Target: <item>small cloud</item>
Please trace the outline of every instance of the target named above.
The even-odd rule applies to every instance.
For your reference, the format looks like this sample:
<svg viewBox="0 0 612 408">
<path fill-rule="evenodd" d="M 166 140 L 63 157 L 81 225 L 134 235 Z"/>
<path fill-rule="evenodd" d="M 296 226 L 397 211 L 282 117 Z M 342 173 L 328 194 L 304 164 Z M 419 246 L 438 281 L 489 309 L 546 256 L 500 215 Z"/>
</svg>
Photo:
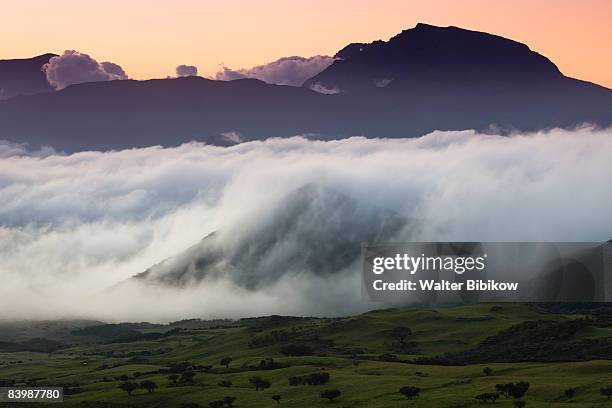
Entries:
<svg viewBox="0 0 612 408">
<path fill-rule="evenodd" d="M 337 94 L 341 92 L 339 88 L 335 87 L 331 88 L 328 88 L 318 82 L 316 82 L 310 86 L 310 89 L 316 92 L 324 94 Z"/>
<path fill-rule="evenodd" d="M 62 55 L 52 57 L 47 64 L 43 65 L 42 69 L 50 85 L 59 90 L 73 84 L 89 82 L 95 82 L 115 80 L 124 80 L 129 78 L 121 66 L 111 62 L 103 62 L 99 63 L 87 54 L 72 50 L 65 50 Z"/>
<path fill-rule="evenodd" d="M 232 131 L 228 132 L 226 132 L 221 134 L 221 136 L 230 142 L 237 144 L 242 143 L 244 140 L 241 135 L 238 132 Z"/>
<path fill-rule="evenodd" d="M 197 76 L 198 70 L 196 66 L 190 65 L 178 65 L 176 68 L 176 75 L 180 77 L 191 76 Z"/>
<path fill-rule="evenodd" d="M 225 67 L 220 71 L 215 74 L 215 79 L 227 81 L 244 78 L 253 78 L 261 80 L 268 83 L 281 85 L 300 86 L 308 79 L 319 73 L 333 63 L 334 58 L 327 56 L 319 56 L 321 55 L 307 58 L 298 56 L 284 57 L 270 63 L 246 69 L 241 69 L 235 70 Z"/>
<path fill-rule="evenodd" d="M 373 81 L 375 86 L 381 88 L 383 88 L 389 85 L 393 80 L 391 79 L 384 79 L 380 80 L 374 79 Z"/>
</svg>

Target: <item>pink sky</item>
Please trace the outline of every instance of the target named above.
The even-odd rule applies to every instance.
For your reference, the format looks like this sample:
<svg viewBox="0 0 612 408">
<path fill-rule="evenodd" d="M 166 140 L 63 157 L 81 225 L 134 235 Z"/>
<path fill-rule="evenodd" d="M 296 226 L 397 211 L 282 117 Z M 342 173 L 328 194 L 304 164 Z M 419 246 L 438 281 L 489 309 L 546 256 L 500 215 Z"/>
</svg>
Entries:
<svg viewBox="0 0 612 408">
<path fill-rule="evenodd" d="M 4 0 L 1 7 L 0 41 L 0 58 L 17 58 L 72 49 L 88 53 L 96 59 L 112 61 L 122 65 L 130 76 L 140 79 L 172 75 L 177 64 L 197 65 L 201 75 L 214 74 L 222 63 L 231 68 L 243 68 L 268 62 L 283 56 L 295 55 L 308 56 L 319 54 L 331 55 L 350 42 L 368 42 L 389 37 L 420 22 L 443 26 L 452 25 L 497 34 L 528 44 L 530 48 L 545 55 L 555 62 L 564 74 L 598 83 L 612 88 L 612 1 L 602 0 L 571 1 L 567 0 L 516 1 L 454 0 L 423 1 L 363 0 L 343 1 L 323 0 L 297 1 L 287 0 L 229 1 L 107 0 L 101 3 L 71 0 L 40 1 Z"/>
</svg>

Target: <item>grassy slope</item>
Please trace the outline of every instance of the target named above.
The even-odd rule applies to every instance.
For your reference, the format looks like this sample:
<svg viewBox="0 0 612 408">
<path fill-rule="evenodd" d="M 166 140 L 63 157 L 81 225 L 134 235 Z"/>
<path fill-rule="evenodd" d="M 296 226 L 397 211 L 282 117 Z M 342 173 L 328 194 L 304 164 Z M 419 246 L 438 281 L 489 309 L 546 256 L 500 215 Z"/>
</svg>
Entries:
<svg viewBox="0 0 612 408">
<path fill-rule="evenodd" d="M 255 332 L 247 328 L 213 329 L 193 329 L 156 341 L 115 344 L 82 345 L 49 355 L 36 353 L 20 353 L 0 354 L 0 361 L 21 360 L 20 364 L 5 364 L 0 366 L 0 378 L 21 379 L 42 378 L 41 384 L 78 382 L 85 392 L 66 398 L 65 406 L 77 406 L 84 401 L 100 401 L 106 406 L 177 407 L 184 402 L 196 402 L 205 408 L 213 400 L 229 395 L 237 397 L 236 407 L 269 407 L 277 405 L 270 399 L 273 394 L 281 395 L 283 407 L 457 407 L 480 406 L 474 399 L 475 394 L 493 391 L 496 383 L 526 380 L 532 385 L 525 398 L 529 407 L 570 406 L 575 407 L 612 406 L 599 395 L 599 387 L 612 384 L 612 360 L 568 363 L 534 363 L 486 364 L 494 370 L 493 376 L 483 376 L 484 364 L 458 367 L 428 366 L 377 361 L 374 356 L 389 351 L 388 330 L 397 326 L 408 326 L 414 331 L 411 340 L 417 343 L 416 351 L 399 357 L 431 356 L 450 351 L 460 351 L 474 346 L 487 337 L 520 322 L 545 319 L 563 320 L 571 317 L 538 313 L 528 306 L 507 304 L 501 312 L 490 312 L 490 305 L 483 305 L 433 310 L 395 309 L 372 312 L 351 318 L 336 320 L 308 320 L 297 322 L 284 322 L 267 330 Z M 248 345 L 252 338 L 292 326 L 307 326 L 317 331 L 321 338 L 334 340 L 335 346 L 364 349 L 358 365 L 353 365 L 353 358 L 332 349 L 324 356 L 286 357 L 279 353 L 280 345 L 275 344 L 254 348 Z M 197 373 L 194 386 L 170 387 L 166 376 L 154 372 L 169 363 L 186 360 L 198 364 L 215 365 L 211 373 Z M 112 378 L 124 374 L 132 375 L 136 372 L 146 373 L 135 380 L 151 379 L 161 387 L 152 395 L 138 389 L 131 398 L 117 388 L 118 381 L 103 381 L 103 377 Z M 323 369 L 332 374 L 330 383 L 323 386 L 288 386 L 287 377 L 315 372 Z M 146 364 L 131 363 L 126 353 L 171 348 L 169 352 L 146 357 Z M 422 396 L 409 402 L 396 391 L 406 384 L 422 388 Z M 256 374 L 271 380 L 272 387 L 256 393 L 247 380 Z M 324 388 L 339 388 L 343 394 L 334 404 L 320 398 L 319 394 Z M 287 367 L 271 370 L 253 370 L 262 358 L 271 358 Z M 562 396 L 563 390 L 570 386 L 579 387 L 574 402 L 568 403 Z M 219 360 L 227 355 L 235 358 L 229 369 L 219 367 Z M 585 336 L 610 336 L 609 329 L 590 330 Z M 232 388 L 218 387 L 217 382 L 227 379 L 233 382 Z M 511 407 L 511 401 L 502 399 L 495 405 Z M 117 367 L 96 371 L 102 363 Z M 117 357 L 103 356 L 111 350 Z"/>
</svg>

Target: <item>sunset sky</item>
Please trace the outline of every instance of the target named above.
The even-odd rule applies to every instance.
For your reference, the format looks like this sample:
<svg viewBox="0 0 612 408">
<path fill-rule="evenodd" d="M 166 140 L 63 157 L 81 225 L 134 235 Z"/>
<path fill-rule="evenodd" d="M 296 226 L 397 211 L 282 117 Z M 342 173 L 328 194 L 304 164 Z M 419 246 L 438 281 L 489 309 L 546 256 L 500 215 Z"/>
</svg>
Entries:
<svg viewBox="0 0 612 408">
<path fill-rule="evenodd" d="M 178 64 L 198 65 L 200 75 L 211 75 L 222 65 L 233 68 L 246 68 L 291 55 L 310 56 L 320 54 L 332 55 L 350 42 L 370 42 L 377 39 L 387 39 L 403 29 L 412 28 L 418 21 L 441 26 L 452 25 L 497 34 L 528 44 L 530 48 L 545 55 L 555 62 L 564 74 L 612 87 L 612 1 L 604 0 L 569 1 L 565 0 L 528 0 L 502 1 L 480 0 L 398 1 L 388 0 L 366 1 L 361 0 L 345 1 L 319 0 L 299 1 L 285 0 L 231 1 L 107 0 L 103 2 L 89 2 L 80 0 L 30 1 L 3 0 L 0 6 L 0 59 L 29 57 L 48 52 L 59 53 L 66 49 L 75 49 L 89 54 L 100 61 L 110 61 L 120 64 L 131 77 L 141 79 L 171 75 Z"/>
</svg>

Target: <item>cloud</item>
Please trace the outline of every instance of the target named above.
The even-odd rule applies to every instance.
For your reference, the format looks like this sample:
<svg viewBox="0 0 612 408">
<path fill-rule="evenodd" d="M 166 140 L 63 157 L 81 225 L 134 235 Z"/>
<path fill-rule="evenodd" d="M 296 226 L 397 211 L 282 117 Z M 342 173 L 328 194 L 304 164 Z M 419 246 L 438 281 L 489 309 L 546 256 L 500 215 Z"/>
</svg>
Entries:
<svg viewBox="0 0 612 408">
<path fill-rule="evenodd" d="M 612 202 L 612 129 L 584 128 L 571 131 L 555 130 L 504 137 L 473 132 L 436 132 L 417 139 L 368 139 L 357 137 L 340 141 L 315 141 L 299 137 L 252 142 L 223 147 L 192 143 L 173 148 L 155 147 L 108 152 L 85 152 L 68 155 L 28 153 L 23 146 L 5 145 L 0 161 L 0 318 L 90 317 L 106 320 L 171 320 L 188 317 L 252 316 L 273 313 L 311 315 L 344 314 L 378 306 L 362 300 L 358 264 L 341 265 L 331 274 L 321 275 L 305 267 L 291 272 L 269 269 L 274 276 L 255 290 L 220 276 L 183 289 L 163 288 L 122 281 L 190 247 L 212 232 L 222 231 L 216 243 L 225 251 L 239 250 L 269 224 L 277 222 L 287 196 L 300 187 L 312 183 L 348 196 L 360 206 L 383 208 L 403 218 L 418 221 L 397 232 L 396 240 L 449 241 L 603 241 L 612 238 L 612 218 L 608 215 Z M 270 265 L 293 254 L 306 254 L 317 247 L 304 245 L 303 236 L 320 243 L 334 242 L 328 228 L 317 228 L 322 212 L 334 207 L 316 199 L 299 222 L 289 223 L 283 239 L 266 256 Z M 349 226 L 356 235 L 361 224 L 357 217 Z"/>
<path fill-rule="evenodd" d="M 320 55 L 307 58 L 296 56 L 284 57 L 270 63 L 247 69 L 241 69 L 235 70 L 225 67 L 215 75 L 215 79 L 220 80 L 232 80 L 244 78 L 255 78 L 273 84 L 297 86 L 301 86 L 307 79 L 311 78 L 322 71 L 334 62 L 334 58 L 327 56 L 321 56 Z"/>
<path fill-rule="evenodd" d="M 341 92 L 339 88 L 335 87 L 331 88 L 328 88 L 318 82 L 316 82 L 310 86 L 310 89 L 316 92 L 324 94 L 337 94 Z"/>
<path fill-rule="evenodd" d="M 43 65 L 43 70 L 46 74 L 47 80 L 53 87 L 59 90 L 73 84 L 89 82 L 95 82 L 115 80 L 124 80 L 129 78 L 121 66 L 110 62 L 103 62 L 99 63 L 88 55 L 74 50 L 67 50 L 61 55 L 52 57 L 47 64 Z"/>
<path fill-rule="evenodd" d="M 197 76 L 197 74 L 198 70 L 196 66 L 188 65 L 178 65 L 176 68 L 176 75 L 180 77 L 187 76 Z"/>
</svg>

